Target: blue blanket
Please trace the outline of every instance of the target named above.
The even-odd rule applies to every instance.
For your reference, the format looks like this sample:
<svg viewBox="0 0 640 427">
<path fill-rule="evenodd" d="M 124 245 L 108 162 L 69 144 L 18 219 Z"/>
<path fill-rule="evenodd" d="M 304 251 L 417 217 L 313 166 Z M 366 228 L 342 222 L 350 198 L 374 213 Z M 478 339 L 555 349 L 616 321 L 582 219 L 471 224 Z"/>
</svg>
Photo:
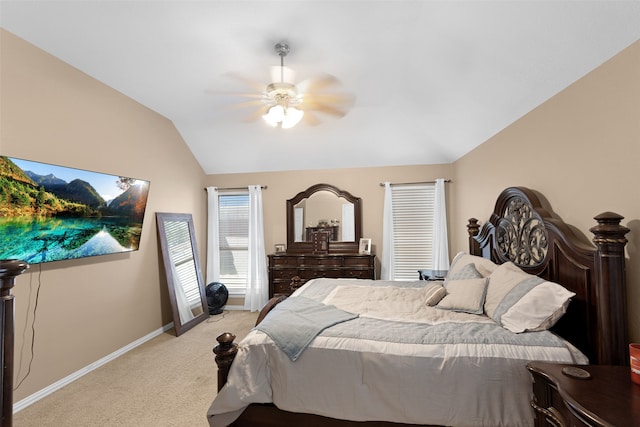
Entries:
<svg viewBox="0 0 640 427">
<path fill-rule="evenodd" d="M 341 310 L 334 306 L 321 303 L 305 297 L 290 297 L 277 305 L 255 329 L 259 330 L 267 334 L 275 343 L 292 361 L 296 361 L 315 337 L 325 329 L 342 322 L 348 321 L 358 317 L 358 315 Z"/>
</svg>

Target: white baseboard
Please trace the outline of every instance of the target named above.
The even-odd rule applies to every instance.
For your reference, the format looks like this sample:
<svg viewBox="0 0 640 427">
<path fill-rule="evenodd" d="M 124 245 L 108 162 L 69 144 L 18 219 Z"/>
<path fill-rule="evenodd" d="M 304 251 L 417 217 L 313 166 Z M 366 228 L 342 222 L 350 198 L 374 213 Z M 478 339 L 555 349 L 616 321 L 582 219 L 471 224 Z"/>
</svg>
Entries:
<svg viewBox="0 0 640 427">
<path fill-rule="evenodd" d="M 122 348 L 83 368 L 37 392 L 13 404 L 13 411 L 16 413 L 43 398 L 67 385 L 83 376 L 100 367 L 144 343 L 161 334 L 173 328 L 173 322 L 154 331 Z"/>
</svg>

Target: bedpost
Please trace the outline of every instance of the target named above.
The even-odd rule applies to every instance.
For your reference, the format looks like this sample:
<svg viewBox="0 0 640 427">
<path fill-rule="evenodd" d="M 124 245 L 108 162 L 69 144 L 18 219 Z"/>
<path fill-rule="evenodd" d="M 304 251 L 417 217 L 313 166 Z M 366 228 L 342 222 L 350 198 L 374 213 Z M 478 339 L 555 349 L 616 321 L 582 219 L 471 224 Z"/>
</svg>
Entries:
<svg viewBox="0 0 640 427">
<path fill-rule="evenodd" d="M 236 337 L 234 334 L 227 332 L 216 337 L 219 344 L 212 349 L 215 354 L 215 361 L 218 367 L 218 391 L 220 391 L 224 385 L 226 383 L 231 365 L 237 353 L 238 347 L 233 341 Z"/>
<path fill-rule="evenodd" d="M 600 343 L 599 348 L 598 363 L 606 365 L 629 365 L 628 342 L 628 325 L 626 301 L 625 258 L 624 250 L 627 240 L 624 235 L 631 230 L 619 224 L 624 217 L 612 212 L 604 212 L 594 218 L 599 224 L 589 229 L 594 235 L 593 241 L 596 246 L 596 256 L 595 265 L 597 298 L 599 302 L 598 319 L 597 318 Z"/>
<path fill-rule="evenodd" d="M 228 376 L 231 365 L 238 351 L 238 345 L 233 342 L 237 336 L 229 332 L 225 332 L 216 338 L 219 344 L 214 347 L 213 351 L 215 354 L 215 361 L 218 367 L 218 390 L 219 392 L 227 381 Z M 256 325 L 260 323 L 275 306 L 288 297 L 285 295 L 271 298 L 261 310 L 257 319 Z"/>
<path fill-rule="evenodd" d="M 478 242 L 475 238 L 479 232 L 480 226 L 478 223 L 478 219 L 474 218 L 468 219 L 468 223 L 467 227 L 469 236 L 469 251 L 471 255 L 482 256 L 480 246 Z"/>
</svg>

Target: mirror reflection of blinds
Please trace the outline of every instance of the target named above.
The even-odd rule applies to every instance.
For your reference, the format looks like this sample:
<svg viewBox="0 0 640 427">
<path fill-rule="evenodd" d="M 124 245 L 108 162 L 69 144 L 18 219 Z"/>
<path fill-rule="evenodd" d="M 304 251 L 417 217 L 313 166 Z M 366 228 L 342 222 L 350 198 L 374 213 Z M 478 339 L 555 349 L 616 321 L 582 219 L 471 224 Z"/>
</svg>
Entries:
<svg viewBox="0 0 640 427">
<path fill-rule="evenodd" d="M 435 184 L 425 184 L 396 186 L 392 186 L 392 204 L 394 247 L 394 262 L 395 280 L 417 280 L 418 276 L 417 269 L 430 269 L 432 265 L 432 245 L 435 209 Z"/>
<path fill-rule="evenodd" d="M 184 290 L 187 300 L 192 308 L 199 307 L 201 303 L 200 290 L 199 290 L 193 253 L 191 243 L 191 238 L 187 222 L 182 221 L 165 221 L 165 231 L 168 247 L 170 257 L 174 264 L 174 270 L 178 279 Z"/>
<path fill-rule="evenodd" d="M 247 192 L 220 193 L 218 206 L 219 212 L 219 227 L 220 273 L 220 280 L 227 288 L 230 294 L 245 294 L 248 271 L 248 242 L 249 220 L 249 195 L 247 190 Z"/>
</svg>

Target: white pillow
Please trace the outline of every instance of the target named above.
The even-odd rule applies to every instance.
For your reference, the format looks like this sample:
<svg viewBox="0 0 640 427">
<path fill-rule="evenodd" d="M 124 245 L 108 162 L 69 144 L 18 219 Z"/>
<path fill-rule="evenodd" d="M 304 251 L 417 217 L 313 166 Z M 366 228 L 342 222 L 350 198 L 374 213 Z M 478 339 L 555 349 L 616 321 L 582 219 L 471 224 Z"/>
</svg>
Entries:
<svg viewBox="0 0 640 427">
<path fill-rule="evenodd" d="M 425 300 L 425 304 L 429 306 L 433 306 L 439 303 L 446 294 L 447 292 L 445 288 L 438 282 L 429 282 L 424 288 L 426 293 Z"/>
<path fill-rule="evenodd" d="M 450 280 L 446 286 L 447 295 L 437 304 L 437 308 L 474 314 L 482 314 L 485 298 L 487 286 L 487 278 L 472 278 L 474 279 L 454 280 Z"/>
<path fill-rule="evenodd" d="M 556 283 L 547 281 L 534 275 L 526 273 L 511 262 L 506 262 L 494 270 L 489 277 L 489 282 L 484 307 L 486 314 L 503 327 L 515 333 L 545 330 L 553 326 L 564 314 L 571 299 L 575 294 Z"/>
</svg>

